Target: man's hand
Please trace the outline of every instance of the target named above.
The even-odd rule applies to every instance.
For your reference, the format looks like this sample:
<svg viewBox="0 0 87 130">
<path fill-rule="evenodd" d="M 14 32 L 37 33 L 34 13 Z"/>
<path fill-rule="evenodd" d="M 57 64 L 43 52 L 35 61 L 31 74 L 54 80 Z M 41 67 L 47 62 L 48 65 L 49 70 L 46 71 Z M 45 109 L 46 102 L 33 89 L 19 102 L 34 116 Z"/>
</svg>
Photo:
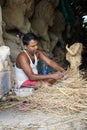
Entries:
<svg viewBox="0 0 87 130">
<path fill-rule="evenodd" d="M 53 74 L 53 79 L 57 80 L 63 78 L 64 76 L 64 74 L 60 72 L 57 72 Z"/>
</svg>

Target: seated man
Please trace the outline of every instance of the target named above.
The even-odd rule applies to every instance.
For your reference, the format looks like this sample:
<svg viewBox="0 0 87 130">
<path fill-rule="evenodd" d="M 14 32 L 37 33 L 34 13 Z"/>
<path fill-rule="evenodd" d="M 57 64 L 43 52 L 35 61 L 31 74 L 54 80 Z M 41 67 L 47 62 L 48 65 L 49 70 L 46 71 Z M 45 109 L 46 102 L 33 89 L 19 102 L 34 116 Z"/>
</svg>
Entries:
<svg viewBox="0 0 87 130">
<path fill-rule="evenodd" d="M 26 86 L 26 87 L 33 86 L 40 87 L 43 82 L 48 83 L 46 84 L 51 84 L 55 82 L 56 80 L 60 79 L 64 76 L 65 72 L 65 70 L 57 64 L 57 63 L 50 59 L 46 56 L 44 54 L 39 48 L 39 42 L 37 36 L 32 33 L 28 33 L 24 35 L 23 40 L 24 50 L 22 52 L 21 51 L 17 57 L 16 62 L 15 71 L 17 83 L 19 88 Z M 58 71 L 59 72 L 56 72 L 52 74 L 38 74 L 37 66 L 38 62 L 38 60 L 40 60 L 44 62 L 51 67 Z"/>
</svg>

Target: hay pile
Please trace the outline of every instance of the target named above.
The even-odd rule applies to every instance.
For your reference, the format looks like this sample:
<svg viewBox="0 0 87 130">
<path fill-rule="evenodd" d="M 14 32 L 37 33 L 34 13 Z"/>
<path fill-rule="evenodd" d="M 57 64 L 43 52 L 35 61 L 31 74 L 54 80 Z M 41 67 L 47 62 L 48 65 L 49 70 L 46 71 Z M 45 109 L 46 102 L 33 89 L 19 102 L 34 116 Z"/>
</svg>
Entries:
<svg viewBox="0 0 87 130">
<path fill-rule="evenodd" d="M 25 101 L 30 103 L 29 108 L 26 110 L 30 111 L 35 109 L 40 110 L 44 112 L 58 114 L 63 115 L 76 113 L 82 111 L 86 113 L 87 115 L 87 81 L 86 79 L 82 77 L 82 73 L 80 74 L 78 72 L 77 76 L 76 73 L 73 72 L 73 73 L 69 71 L 68 73 L 68 77 L 65 77 L 61 80 L 56 82 L 53 86 L 49 87 L 45 84 L 44 85 L 42 88 L 40 88 L 33 93 L 33 94 L 28 97 L 16 97 L 19 102 L 18 104 L 20 105 L 21 103 Z M 16 102 L 8 102 L 1 106 L 0 108 L 3 109 L 16 106 L 18 105 L 14 103 Z M 79 78 L 78 79 L 78 75 L 80 75 Z M 14 98 L 14 95 L 13 97 L 10 98 Z"/>
<path fill-rule="evenodd" d="M 57 82 L 51 87 L 49 87 L 45 85 L 41 88 L 36 91 L 31 95 L 28 97 L 21 99 L 22 100 L 26 100 L 31 102 L 30 109 L 36 109 L 41 110 L 45 112 L 53 113 L 64 114 L 78 112 L 82 110 L 86 110 L 87 108 L 87 82 L 84 78 L 83 80 L 82 77 L 76 78 L 76 74 L 75 73 L 75 77 L 69 77 L 66 79 L 62 79 L 62 80 Z"/>
</svg>

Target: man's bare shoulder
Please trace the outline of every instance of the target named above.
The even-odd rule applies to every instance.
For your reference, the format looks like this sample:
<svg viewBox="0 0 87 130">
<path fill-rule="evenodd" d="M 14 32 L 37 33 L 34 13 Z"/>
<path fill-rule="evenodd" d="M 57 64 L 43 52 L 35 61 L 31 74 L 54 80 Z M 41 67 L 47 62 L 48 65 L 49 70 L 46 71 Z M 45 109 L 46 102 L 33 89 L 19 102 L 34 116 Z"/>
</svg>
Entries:
<svg viewBox="0 0 87 130">
<path fill-rule="evenodd" d="M 25 63 L 29 63 L 28 57 L 27 56 L 24 52 L 20 52 L 18 56 L 17 55 L 16 64 L 20 69 L 21 66 L 27 64 Z"/>
<path fill-rule="evenodd" d="M 17 57 L 17 58 L 21 57 L 20 58 L 25 56 L 25 53 L 24 52 L 20 52 Z"/>
<path fill-rule="evenodd" d="M 27 59 L 27 57 L 25 53 L 24 52 L 20 52 L 17 57 L 17 60 L 22 61 L 23 59 Z"/>
<path fill-rule="evenodd" d="M 37 53 L 38 59 L 44 60 L 43 59 L 45 56 L 43 50 L 38 50 L 38 55 Z"/>
</svg>

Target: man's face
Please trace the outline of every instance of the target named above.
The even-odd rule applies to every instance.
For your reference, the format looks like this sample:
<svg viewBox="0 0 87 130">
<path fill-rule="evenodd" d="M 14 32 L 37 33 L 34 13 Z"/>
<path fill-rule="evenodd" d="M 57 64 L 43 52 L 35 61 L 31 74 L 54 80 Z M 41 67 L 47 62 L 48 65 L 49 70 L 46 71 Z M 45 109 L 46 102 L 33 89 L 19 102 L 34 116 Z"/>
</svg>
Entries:
<svg viewBox="0 0 87 130">
<path fill-rule="evenodd" d="M 27 50 L 32 54 L 36 53 L 38 49 L 38 41 L 36 40 L 31 40 L 27 46 L 26 47 Z"/>
</svg>

